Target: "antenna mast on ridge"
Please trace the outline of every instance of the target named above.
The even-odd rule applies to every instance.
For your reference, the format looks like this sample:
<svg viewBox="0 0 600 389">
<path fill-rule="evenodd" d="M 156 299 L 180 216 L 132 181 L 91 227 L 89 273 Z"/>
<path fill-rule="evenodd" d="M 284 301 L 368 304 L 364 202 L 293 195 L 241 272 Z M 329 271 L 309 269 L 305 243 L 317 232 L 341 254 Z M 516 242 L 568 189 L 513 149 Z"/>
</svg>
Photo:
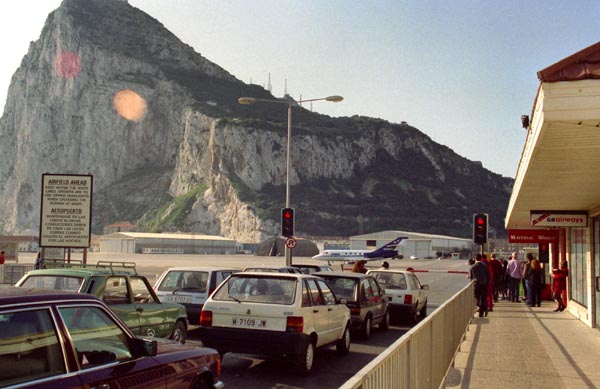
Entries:
<svg viewBox="0 0 600 389">
<path fill-rule="evenodd" d="M 271 94 L 272 92 L 271 75 L 271 74 L 269 71 L 268 76 L 268 82 L 267 89 Z"/>
</svg>

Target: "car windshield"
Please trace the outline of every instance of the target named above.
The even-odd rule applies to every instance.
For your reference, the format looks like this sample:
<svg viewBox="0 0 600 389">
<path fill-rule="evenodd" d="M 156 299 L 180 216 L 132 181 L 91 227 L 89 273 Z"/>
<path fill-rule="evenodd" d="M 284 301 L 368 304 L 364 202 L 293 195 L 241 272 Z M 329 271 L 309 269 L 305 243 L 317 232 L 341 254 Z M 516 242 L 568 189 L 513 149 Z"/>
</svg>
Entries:
<svg viewBox="0 0 600 389">
<path fill-rule="evenodd" d="M 183 271 L 185 270 L 178 271 L 172 270 L 174 271 L 169 271 L 158 286 L 157 291 L 164 292 L 171 292 L 181 290 L 186 291 L 203 293 L 207 291 L 208 272 L 204 271 Z"/>
<path fill-rule="evenodd" d="M 83 277 L 52 275 L 31 275 L 19 287 L 31 288 L 52 289 L 73 292 L 79 292 L 85 280 Z"/>
<path fill-rule="evenodd" d="M 324 278 L 338 299 L 339 298 L 344 298 L 349 301 L 357 301 L 356 292 L 358 283 L 358 279 L 354 278 L 336 277 L 329 277 L 321 275 L 322 278 Z"/>
<path fill-rule="evenodd" d="M 369 273 L 377 280 L 381 287 L 391 289 L 398 289 L 407 290 L 407 284 L 406 280 L 405 275 L 401 273 L 381 272 L 373 272 Z"/>
<path fill-rule="evenodd" d="M 221 300 L 243 302 L 282 304 L 288 305 L 293 304 L 295 297 L 297 279 L 293 278 L 263 277 L 242 277 L 233 275 L 214 295 L 213 300 Z"/>
</svg>

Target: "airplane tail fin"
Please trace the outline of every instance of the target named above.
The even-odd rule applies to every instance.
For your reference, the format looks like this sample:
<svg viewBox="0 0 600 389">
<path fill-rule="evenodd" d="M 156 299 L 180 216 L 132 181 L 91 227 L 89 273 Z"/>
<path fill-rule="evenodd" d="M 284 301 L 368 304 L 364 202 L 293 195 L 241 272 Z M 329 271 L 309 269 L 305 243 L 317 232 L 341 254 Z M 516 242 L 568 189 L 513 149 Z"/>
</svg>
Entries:
<svg viewBox="0 0 600 389">
<path fill-rule="evenodd" d="M 405 237 L 398 237 L 392 241 L 370 252 L 364 254 L 365 257 L 374 259 L 383 258 L 389 258 L 393 257 L 397 255 L 398 250 L 396 250 L 397 245 L 403 240 L 409 238 Z"/>
</svg>

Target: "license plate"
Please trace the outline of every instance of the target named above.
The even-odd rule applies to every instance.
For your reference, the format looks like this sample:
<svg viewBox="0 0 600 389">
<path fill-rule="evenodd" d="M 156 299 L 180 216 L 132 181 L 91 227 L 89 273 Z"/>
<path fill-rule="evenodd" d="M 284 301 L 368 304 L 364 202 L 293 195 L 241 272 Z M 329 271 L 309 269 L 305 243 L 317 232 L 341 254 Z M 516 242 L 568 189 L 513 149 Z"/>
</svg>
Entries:
<svg viewBox="0 0 600 389">
<path fill-rule="evenodd" d="M 257 328 L 261 328 L 266 327 L 266 320 L 263 320 L 251 318 L 240 318 L 234 317 L 232 320 L 232 324 L 235 326 L 244 327 Z"/>
<path fill-rule="evenodd" d="M 175 295 L 168 295 L 166 300 L 170 302 L 181 303 L 187 303 L 191 302 L 191 296 Z"/>
</svg>

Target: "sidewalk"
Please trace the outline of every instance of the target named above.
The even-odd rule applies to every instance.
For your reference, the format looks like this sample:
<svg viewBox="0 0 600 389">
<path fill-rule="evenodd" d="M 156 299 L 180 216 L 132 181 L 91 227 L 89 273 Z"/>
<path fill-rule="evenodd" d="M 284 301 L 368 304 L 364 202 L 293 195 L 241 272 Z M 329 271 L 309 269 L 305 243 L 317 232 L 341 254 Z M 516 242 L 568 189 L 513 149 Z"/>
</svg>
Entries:
<svg viewBox="0 0 600 389">
<path fill-rule="evenodd" d="M 568 309 L 563 312 L 553 312 L 556 306 L 554 302 L 544 301 L 541 307 L 532 308 L 523 303 L 513 303 L 506 301 L 498 301 L 487 317 L 480 318 L 475 314 L 455 359 L 454 367 L 447 378 L 445 388 L 452 388 L 600 388 L 600 330 L 590 328 L 568 313 Z"/>
</svg>

